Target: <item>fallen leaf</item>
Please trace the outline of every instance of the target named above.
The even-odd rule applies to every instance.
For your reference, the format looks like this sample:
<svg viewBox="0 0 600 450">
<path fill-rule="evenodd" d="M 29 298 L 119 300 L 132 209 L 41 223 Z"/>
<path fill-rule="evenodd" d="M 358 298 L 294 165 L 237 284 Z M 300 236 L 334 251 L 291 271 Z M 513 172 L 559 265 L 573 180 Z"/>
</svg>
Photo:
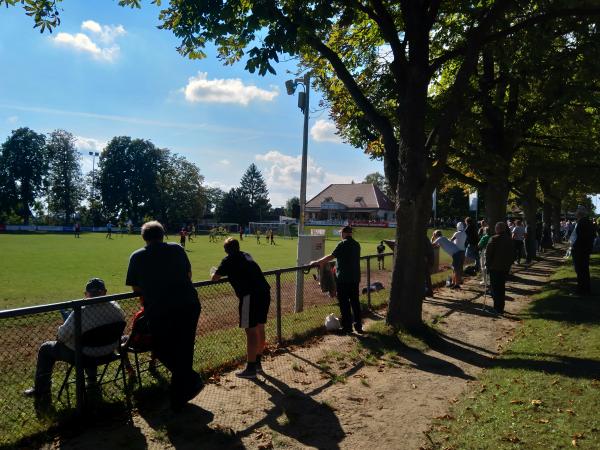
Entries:
<svg viewBox="0 0 600 450">
<path fill-rule="evenodd" d="M 578 445 L 577 440 L 575 439 L 573 439 L 572 442 L 571 441 L 573 447 L 577 447 Z"/>
<path fill-rule="evenodd" d="M 448 414 L 445 414 L 441 416 L 434 417 L 434 419 L 439 420 L 454 420 L 456 419 L 452 416 Z"/>
<path fill-rule="evenodd" d="M 518 405 L 525 403 L 521 400 L 511 400 L 510 403 L 513 404 L 520 404 Z"/>
<path fill-rule="evenodd" d="M 574 410 L 570 409 L 567 409 L 564 411 L 571 415 L 575 415 L 575 414 Z"/>
<path fill-rule="evenodd" d="M 534 399 L 535 400 L 531 400 L 531 404 L 534 406 L 541 406 L 543 404 L 542 400 Z"/>
<path fill-rule="evenodd" d="M 414 384 L 411 384 L 412 389 L 417 389 L 417 385 L 413 383 Z"/>
<path fill-rule="evenodd" d="M 540 423 L 544 423 L 545 424 L 549 423 L 549 420 L 544 418 L 542 418 L 538 419 L 539 424 Z"/>
</svg>

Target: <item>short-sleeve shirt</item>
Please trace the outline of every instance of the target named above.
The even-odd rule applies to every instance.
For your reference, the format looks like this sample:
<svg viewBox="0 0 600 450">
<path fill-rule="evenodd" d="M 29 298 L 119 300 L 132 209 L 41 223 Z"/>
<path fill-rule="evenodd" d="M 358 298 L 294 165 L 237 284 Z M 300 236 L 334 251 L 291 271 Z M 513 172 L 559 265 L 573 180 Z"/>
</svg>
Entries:
<svg viewBox="0 0 600 450">
<path fill-rule="evenodd" d="M 360 265 L 360 244 L 351 237 L 348 237 L 340 242 L 331 254 L 337 259 L 336 268 L 337 279 L 338 283 L 359 283 L 361 278 Z"/>
<path fill-rule="evenodd" d="M 380 244 L 380 245 L 377 246 L 377 253 L 382 254 L 380 253 L 384 253 L 385 249 L 385 246 Z"/>
<path fill-rule="evenodd" d="M 191 265 L 184 249 L 179 244 L 160 242 L 150 244 L 134 252 L 130 257 L 126 280 L 126 285 L 133 286 L 139 286 L 142 290 L 145 310 L 151 314 L 157 311 L 164 311 L 197 301 L 197 293 L 189 276 Z"/>
<path fill-rule="evenodd" d="M 221 262 L 215 273 L 220 276 L 227 276 L 230 283 L 239 299 L 242 299 L 245 295 L 260 294 L 266 293 L 270 290 L 270 286 L 264 276 L 259 265 L 255 262 L 250 254 L 240 251 L 226 256 Z"/>
</svg>

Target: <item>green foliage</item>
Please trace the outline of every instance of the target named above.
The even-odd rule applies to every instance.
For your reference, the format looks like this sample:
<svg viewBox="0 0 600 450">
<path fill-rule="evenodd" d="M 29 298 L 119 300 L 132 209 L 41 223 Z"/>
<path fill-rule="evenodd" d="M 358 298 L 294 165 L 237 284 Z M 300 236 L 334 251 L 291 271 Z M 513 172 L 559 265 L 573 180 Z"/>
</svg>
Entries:
<svg viewBox="0 0 600 450">
<path fill-rule="evenodd" d="M 44 191 L 49 161 L 44 135 L 36 133 L 27 127 L 14 130 L 1 147 L 0 160 L 0 173 L 6 177 L 0 183 L 2 196 L 7 195 L 0 202 L 5 204 L 5 212 L 14 211 L 22 218 L 24 224 L 28 224 L 31 213 L 31 209 L 37 197 Z"/>
<path fill-rule="evenodd" d="M 50 162 L 48 180 L 48 209 L 50 213 L 61 218 L 64 223 L 69 224 L 84 195 L 83 178 L 79 161 L 80 157 L 75 146 L 75 139 L 72 134 L 63 130 L 56 130 L 50 134 L 47 144 L 47 150 L 49 154 Z"/>
<path fill-rule="evenodd" d="M 245 172 L 240 182 L 239 193 L 241 196 L 247 198 L 250 209 L 250 221 L 254 221 L 261 220 L 268 215 L 269 208 L 271 207 L 268 196 L 268 191 L 262 174 L 254 163 L 252 163 Z"/>
<path fill-rule="evenodd" d="M 296 218 L 296 219 L 300 217 L 300 202 L 299 198 L 295 196 L 287 200 L 286 204 L 285 213 L 288 217 Z"/>
</svg>

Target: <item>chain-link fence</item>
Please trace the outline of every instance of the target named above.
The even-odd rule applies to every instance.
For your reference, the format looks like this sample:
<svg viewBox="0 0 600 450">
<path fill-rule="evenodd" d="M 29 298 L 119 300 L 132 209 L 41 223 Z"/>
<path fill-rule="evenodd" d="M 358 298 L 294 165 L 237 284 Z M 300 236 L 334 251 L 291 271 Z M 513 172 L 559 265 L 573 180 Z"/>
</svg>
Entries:
<svg viewBox="0 0 600 450">
<path fill-rule="evenodd" d="M 144 331 L 143 321 L 133 321 L 141 307 L 139 299 L 133 292 L 12 310 L 0 311 L 0 446 L 14 443 L 23 438 L 45 432 L 49 428 L 79 414 L 85 408 L 106 415 L 112 410 L 131 406 L 140 393 L 167 382 L 169 374 L 152 356 Z M 271 347 L 296 342 L 324 331 L 324 319 L 330 313 L 340 314 L 336 299 L 322 288 L 315 276 L 317 269 L 305 267 L 294 267 L 264 272 L 271 287 L 271 302 L 266 329 L 268 343 Z M 217 282 L 205 281 L 194 283 L 199 293 L 202 309 L 196 333 L 194 368 L 208 378 L 243 361 L 246 350 L 245 334 L 238 327 L 238 300 L 230 284 L 225 279 Z M 362 278 L 360 285 L 363 310 L 383 306 L 386 301 L 393 254 L 388 253 L 382 256 L 373 255 L 361 257 Z M 47 397 L 27 396 L 24 391 L 34 387 L 39 392 L 47 392 Z M 135 338 L 128 339 L 136 322 Z M 298 293 L 304 294 L 300 303 Z M 302 288 L 296 289 L 300 279 Z"/>
</svg>

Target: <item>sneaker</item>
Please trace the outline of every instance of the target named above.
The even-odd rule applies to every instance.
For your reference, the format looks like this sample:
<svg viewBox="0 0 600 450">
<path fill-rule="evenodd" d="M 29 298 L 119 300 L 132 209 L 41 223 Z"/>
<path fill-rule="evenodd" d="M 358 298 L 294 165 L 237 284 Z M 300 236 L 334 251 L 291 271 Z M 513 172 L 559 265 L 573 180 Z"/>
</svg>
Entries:
<svg viewBox="0 0 600 450">
<path fill-rule="evenodd" d="M 364 332 L 362 326 L 363 325 L 354 325 L 354 329 L 357 334 L 363 334 Z"/>
<path fill-rule="evenodd" d="M 247 367 L 247 368 L 242 371 L 238 372 L 235 373 L 235 376 L 239 378 L 248 379 L 256 379 L 257 377 L 257 372 L 256 368 L 252 369 L 251 369 Z"/>
</svg>

